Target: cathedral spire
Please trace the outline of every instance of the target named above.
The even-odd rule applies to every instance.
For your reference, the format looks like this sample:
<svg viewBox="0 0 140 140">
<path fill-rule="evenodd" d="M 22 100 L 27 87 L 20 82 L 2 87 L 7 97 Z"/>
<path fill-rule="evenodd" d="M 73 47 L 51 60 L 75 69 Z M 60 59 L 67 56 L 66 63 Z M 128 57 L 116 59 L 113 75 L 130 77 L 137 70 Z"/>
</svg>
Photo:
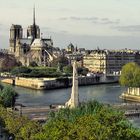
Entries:
<svg viewBox="0 0 140 140">
<path fill-rule="evenodd" d="M 34 4 L 33 13 L 33 31 L 32 32 L 33 40 L 37 38 L 37 29 L 35 16 L 35 6 Z"/>
<path fill-rule="evenodd" d="M 35 25 L 35 20 L 36 22 L 35 17 L 35 6 L 34 4 L 33 13 L 33 25 Z"/>
</svg>

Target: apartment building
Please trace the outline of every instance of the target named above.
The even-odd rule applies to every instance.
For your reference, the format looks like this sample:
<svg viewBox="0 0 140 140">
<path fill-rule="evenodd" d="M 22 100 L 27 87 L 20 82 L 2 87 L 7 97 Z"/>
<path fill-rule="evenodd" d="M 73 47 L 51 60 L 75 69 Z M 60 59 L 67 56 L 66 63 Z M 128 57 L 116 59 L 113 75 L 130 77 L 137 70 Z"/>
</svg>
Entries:
<svg viewBox="0 0 140 140">
<path fill-rule="evenodd" d="M 90 53 L 91 54 L 86 54 L 84 57 L 83 63 L 84 67 L 88 68 L 90 71 L 94 72 L 98 72 L 108 74 L 119 74 L 122 68 L 122 66 L 130 62 L 135 62 L 139 64 L 140 64 L 140 54 L 136 51 L 129 50 L 125 49 L 126 50 L 95 50 Z"/>
</svg>

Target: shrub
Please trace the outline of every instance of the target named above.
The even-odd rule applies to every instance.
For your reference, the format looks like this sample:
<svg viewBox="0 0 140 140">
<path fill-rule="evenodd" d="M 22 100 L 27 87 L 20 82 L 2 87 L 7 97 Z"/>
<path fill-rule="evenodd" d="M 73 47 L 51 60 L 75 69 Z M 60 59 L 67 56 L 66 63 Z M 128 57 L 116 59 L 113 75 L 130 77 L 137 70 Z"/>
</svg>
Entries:
<svg viewBox="0 0 140 140">
<path fill-rule="evenodd" d="M 23 73 L 30 73 L 32 70 L 28 67 L 20 66 L 22 67 L 14 67 L 16 68 L 12 69 L 11 74 L 15 75 L 19 75 Z"/>
<path fill-rule="evenodd" d="M 13 107 L 15 103 L 15 98 L 17 95 L 17 94 L 14 89 L 10 86 L 5 86 L 1 92 L 0 93 L 1 101 L 5 107 Z"/>
</svg>

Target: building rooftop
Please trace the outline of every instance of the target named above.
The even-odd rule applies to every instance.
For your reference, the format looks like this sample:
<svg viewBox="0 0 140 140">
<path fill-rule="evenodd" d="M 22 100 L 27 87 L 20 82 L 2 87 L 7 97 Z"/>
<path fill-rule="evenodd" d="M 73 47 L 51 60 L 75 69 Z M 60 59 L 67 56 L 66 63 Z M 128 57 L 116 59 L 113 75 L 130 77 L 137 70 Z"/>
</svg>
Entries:
<svg viewBox="0 0 140 140">
<path fill-rule="evenodd" d="M 45 42 L 41 39 L 35 39 L 32 44 L 31 47 L 31 48 L 40 47 L 41 48 L 42 47 L 46 47 L 46 46 Z"/>
<path fill-rule="evenodd" d="M 22 38 L 21 40 L 20 38 L 20 43 L 23 44 L 31 45 L 32 41 L 32 38 Z"/>
</svg>

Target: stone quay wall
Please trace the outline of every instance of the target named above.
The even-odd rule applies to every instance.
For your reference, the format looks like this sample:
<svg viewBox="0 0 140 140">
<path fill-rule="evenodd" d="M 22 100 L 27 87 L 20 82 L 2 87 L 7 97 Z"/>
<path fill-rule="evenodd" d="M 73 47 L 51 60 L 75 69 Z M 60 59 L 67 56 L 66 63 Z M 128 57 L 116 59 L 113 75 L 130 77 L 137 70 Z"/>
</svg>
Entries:
<svg viewBox="0 0 140 140">
<path fill-rule="evenodd" d="M 1 80 L 1 82 L 2 82 L 14 85 L 19 86 L 35 89 L 50 89 L 63 88 L 67 88 L 72 86 L 72 78 L 31 78 L 15 77 L 17 78 L 7 79 L 9 78 Z M 78 77 L 78 82 L 79 86 L 83 86 L 90 85 L 99 84 L 110 83 L 117 82 L 117 80 L 110 80 L 112 81 L 104 80 L 106 81 L 101 80 L 101 77 L 96 77 L 80 76 L 82 77 Z"/>
<path fill-rule="evenodd" d="M 140 102 L 140 88 L 138 87 L 128 87 L 127 91 L 126 91 L 123 93 L 121 93 L 123 94 L 119 97 L 125 100 L 128 100 L 136 102 Z"/>
</svg>

